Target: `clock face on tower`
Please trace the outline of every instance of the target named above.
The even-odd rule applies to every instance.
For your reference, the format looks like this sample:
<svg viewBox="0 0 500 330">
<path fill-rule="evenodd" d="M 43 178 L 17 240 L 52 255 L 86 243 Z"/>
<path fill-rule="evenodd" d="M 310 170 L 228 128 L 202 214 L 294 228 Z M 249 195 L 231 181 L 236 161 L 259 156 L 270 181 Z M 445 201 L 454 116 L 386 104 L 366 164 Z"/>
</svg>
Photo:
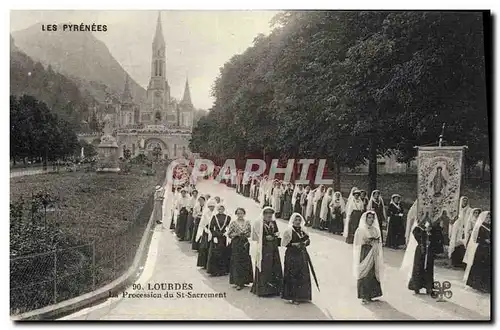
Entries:
<svg viewBox="0 0 500 330">
<path fill-rule="evenodd" d="M 162 97 L 161 96 L 161 92 L 160 91 L 156 91 L 155 93 L 155 97 L 158 98 Z"/>
</svg>

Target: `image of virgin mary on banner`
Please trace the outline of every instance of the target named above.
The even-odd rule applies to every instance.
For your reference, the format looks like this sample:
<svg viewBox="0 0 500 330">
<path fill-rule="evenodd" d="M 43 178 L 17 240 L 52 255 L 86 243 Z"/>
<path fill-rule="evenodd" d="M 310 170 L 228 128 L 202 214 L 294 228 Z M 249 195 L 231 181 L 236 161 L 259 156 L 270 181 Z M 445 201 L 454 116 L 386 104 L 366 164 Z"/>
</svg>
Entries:
<svg viewBox="0 0 500 330">
<path fill-rule="evenodd" d="M 463 159 L 463 151 L 465 147 L 462 146 L 458 147 L 418 147 L 418 202 L 417 207 L 419 220 L 428 217 L 433 223 L 444 216 L 453 219 L 458 215 Z"/>
</svg>

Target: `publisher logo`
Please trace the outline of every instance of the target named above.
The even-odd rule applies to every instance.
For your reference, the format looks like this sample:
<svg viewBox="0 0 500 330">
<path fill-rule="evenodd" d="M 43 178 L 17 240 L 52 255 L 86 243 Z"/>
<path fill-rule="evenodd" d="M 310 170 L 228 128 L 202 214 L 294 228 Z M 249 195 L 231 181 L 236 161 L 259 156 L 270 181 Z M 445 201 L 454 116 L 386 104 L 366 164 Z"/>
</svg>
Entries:
<svg viewBox="0 0 500 330">
<path fill-rule="evenodd" d="M 431 295 L 432 298 L 437 299 L 437 301 L 445 301 L 444 297 L 445 298 L 448 299 L 452 299 L 453 294 L 451 290 L 451 283 L 448 281 L 438 282 L 440 281 L 435 281 L 433 284 Z"/>
</svg>

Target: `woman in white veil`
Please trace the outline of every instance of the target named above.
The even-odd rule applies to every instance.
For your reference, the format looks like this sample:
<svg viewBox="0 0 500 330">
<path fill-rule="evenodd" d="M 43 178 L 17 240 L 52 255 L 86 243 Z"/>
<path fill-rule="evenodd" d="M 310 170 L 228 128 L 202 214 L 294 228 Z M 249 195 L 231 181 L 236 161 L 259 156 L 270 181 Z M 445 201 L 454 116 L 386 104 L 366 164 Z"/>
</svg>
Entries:
<svg viewBox="0 0 500 330">
<path fill-rule="evenodd" d="M 467 265 L 463 280 L 469 286 L 477 290 L 489 293 L 491 290 L 491 224 L 491 215 L 489 211 L 483 211 L 479 216 L 472 232 L 468 246 Z"/>
<path fill-rule="evenodd" d="M 306 221 L 306 226 L 311 226 L 314 214 L 314 199 L 315 193 L 317 188 L 315 189 L 310 189 L 309 192 L 306 192 L 307 194 L 306 198 L 307 202 L 305 214 L 307 215 L 305 217 Z"/>
<path fill-rule="evenodd" d="M 478 218 L 482 211 L 482 210 L 478 208 L 475 208 L 471 210 L 464 226 L 464 239 L 463 237 L 464 246 L 466 246 L 466 251 L 463 260 L 464 263 L 468 263 L 465 261 L 468 259 L 468 255 L 470 251 L 468 242 L 469 243 L 471 235 L 476 223 Z"/>
<path fill-rule="evenodd" d="M 405 230 L 405 235 L 406 245 L 408 247 L 411 236 L 412 231 L 414 228 L 414 224 L 417 218 L 417 204 L 418 200 L 415 200 L 413 204 L 409 210 L 407 214 L 407 218 Z"/>
<path fill-rule="evenodd" d="M 281 295 L 283 274 L 281 265 L 281 261 L 278 249 L 280 245 L 279 232 L 274 215 L 275 211 L 270 207 L 264 207 L 259 218 L 254 222 L 252 230 L 252 240 L 256 242 L 255 252 L 254 256 L 255 268 L 253 285 L 251 291 L 258 296 L 276 296 Z"/>
<path fill-rule="evenodd" d="M 206 268 L 208 257 L 209 243 L 212 239 L 211 234 L 209 227 L 211 220 L 215 213 L 216 202 L 214 198 L 210 198 L 207 203 L 207 207 L 203 210 L 199 225 L 197 231 L 195 241 L 199 242 L 198 251 L 197 266 L 199 267 Z"/>
<path fill-rule="evenodd" d="M 345 202 L 340 191 L 338 191 L 333 194 L 333 197 L 329 205 L 330 213 L 331 211 L 331 220 L 329 228 L 329 231 L 334 234 L 342 234 L 344 225 L 344 219 L 346 208 Z"/>
<path fill-rule="evenodd" d="M 354 236 L 353 257 L 353 274 L 357 282 L 358 299 L 362 299 L 363 304 L 369 302 L 374 298 L 382 296 L 382 292 L 380 283 L 382 278 L 383 270 L 383 250 L 381 240 L 381 234 L 376 214 L 374 211 L 368 211 L 362 214 L 359 224 Z"/>
<path fill-rule="evenodd" d="M 331 223 L 331 216 L 329 206 L 333 198 L 333 188 L 329 187 L 326 192 L 321 201 L 320 214 L 319 213 L 320 223 L 320 229 L 324 230 L 331 226 L 330 221 Z"/>
<path fill-rule="evenodd" d="M 310 260 L 306 248 L 310 243 L 310 239 L 305 227 L 305 219 L 298 213 L 294 213 L 290 216 L 287 229 L 284 231 L 281 244 L 286 248 L 284 263 L 283 288 L 282 298 L 292 303 L 297 304 L 301 302 L 310 301 L 312 297 L 311 290 L 310 268 L 309 267 Z"/>
<path fill-rule="evenodd" d="M 450 240 L 448 250 L 448 256 L 451 260 L 451 265 L 455 267 L 465 267 L 465 265 L 462 261 L 464 257 L 466 249 L 464 242 L 465 225 L 469 217 L 471 209 L 468 204 L 468 197 L 462 196 L 459 203 L 459 214 L 457 219 L 452 225 L 450 222 L 450 234 L 449 236 Z"/>
<path fill-rule="evenodd" d="M 352 202 L 354 198 L 353 193 L 358 190 L 358 188 L 353 186 L 348 197 L 346 204 L 345 214 L 346 216 L 345 220 L 344 225 L 343 237 L 347 238 L 348 234 L 349 217 L 351 209 L 352 209 Z"/>
</svg>

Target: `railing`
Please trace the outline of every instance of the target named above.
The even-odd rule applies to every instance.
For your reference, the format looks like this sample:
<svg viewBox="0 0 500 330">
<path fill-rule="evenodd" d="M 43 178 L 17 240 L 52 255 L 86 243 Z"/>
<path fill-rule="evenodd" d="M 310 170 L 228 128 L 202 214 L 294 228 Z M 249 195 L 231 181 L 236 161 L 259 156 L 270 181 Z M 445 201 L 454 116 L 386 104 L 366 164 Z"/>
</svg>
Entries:
<svg viewBox="0 0 500 330">
<path fill-rule="evenodd" d="M 152 194 L 135 220 L 127 230 L 117 236 L 98 240 L 82 245 L 40 253 L 10 258 L 10 309 L 11 315 L 22 313 L 66 300 L 90 292 L 111 282 L 125 272 L 132 263 L 148 222 L 154 206 L 154 197 Z"/>
</svg>

